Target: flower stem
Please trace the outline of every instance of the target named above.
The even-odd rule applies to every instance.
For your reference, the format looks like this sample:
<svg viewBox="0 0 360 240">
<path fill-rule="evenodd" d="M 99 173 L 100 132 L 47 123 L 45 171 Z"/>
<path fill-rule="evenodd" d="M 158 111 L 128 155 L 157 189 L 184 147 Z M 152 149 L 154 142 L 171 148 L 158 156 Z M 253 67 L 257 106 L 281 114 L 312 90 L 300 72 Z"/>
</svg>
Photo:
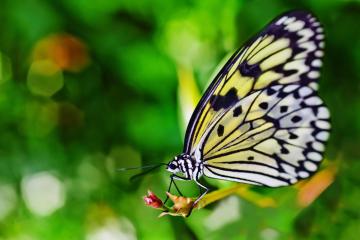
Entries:
<svg viewBox="0 0 360 240">
<path fill-rule="evenodd" d="M 246 186 L 241 184 L 237 184 L 231 187 L 211 192 L 205 195 L 199 202 L 196 206 L 195 209 L 200 209 L 206 206 L 207 205 L 233 194 L 236 194 L 240 196 L 244 199 L 257 205 L 261 207 L 275 207 L 276 205 L 275 201 L 272 198 L 268 197 L 264 197 L 254 192 L 250 191 L 249 192 L 248 186 Z"/>
</svg>

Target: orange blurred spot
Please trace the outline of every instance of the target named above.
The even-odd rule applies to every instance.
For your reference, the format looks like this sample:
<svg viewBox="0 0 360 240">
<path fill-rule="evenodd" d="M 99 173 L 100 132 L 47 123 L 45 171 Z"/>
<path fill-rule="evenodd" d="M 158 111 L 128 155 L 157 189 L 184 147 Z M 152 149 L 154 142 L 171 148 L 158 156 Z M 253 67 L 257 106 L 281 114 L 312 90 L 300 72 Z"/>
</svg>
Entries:
<svg viewBox="0 0 360 240">
<path fill-rule="evenodd" d="M 57 65 L 60 69 L 69 71 L 74 72 L 78 72 L 88 65 L 89 62 L 89 58 L 86 46 L 81 40 L 73 36 L 66 34 L 57 34 L 46 37 L 38 42 L 35 47 L 32 54 L 33 60 L 50 60 Z"/>
<path fill-rule="evenodd" d="M 336 174 L 336 170 L 337 170 L 335 166 L 331 166 L 319 172 L 315 175 L 308 181 L 299 187 L 299 190 L 297 198 L 297 202 L 299 206 L 304 208 L 305 207 L 309 206 L 314 200 L 320 196 L 320 194 L 330 186 L 334 180 Z"/>
</svg>

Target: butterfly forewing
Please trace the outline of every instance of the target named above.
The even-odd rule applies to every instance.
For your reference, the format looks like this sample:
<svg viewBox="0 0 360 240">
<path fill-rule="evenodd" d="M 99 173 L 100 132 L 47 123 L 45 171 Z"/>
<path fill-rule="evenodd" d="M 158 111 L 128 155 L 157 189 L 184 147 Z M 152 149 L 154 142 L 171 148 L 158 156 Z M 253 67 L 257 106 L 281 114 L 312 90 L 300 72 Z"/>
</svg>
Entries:
<svg viewBox="0 0 360 240">
<path fill-rule="evenodd" d="M 265 88 L 272 84 L 290 84 L 297 83 L 308 84 L 313 88 L 317 88 L 315 81 L 319 75 L 319 69 L 321 66 L 322 49 L 324 45 L 323 40 L 324 36 L 319 22 L 309 13 L 300 11 L 296 11 L 284 15 L 276 19 L 271 23 L 242 49 L 236 52 L 233 56 L 220 72 L 202 98 L 193 115 L 189 124 L 186 135 L 184 151 L 187 152 L 198 144 L 215 115 L 220 114 L 225 109 L 233 105 L 240 99 L 252 92 L 258 90 Z"/>
<path fill-rule="evenodd" d="M 317 83 L 321 62 L 324 34 L 319 22 L 308 12 L 296 11 L 285 14 L 274 20 L 261 32 L 233 55 L 211 84 L 200 101 L 193 114 L 186 133 L 184 152 L 200 156 L 204 164 L 204 172 L 206 176 L 261 185 L 276 186 L 288 185 L 294 183 L 299 179 L 307 177 L 318 168 L 324 149 L 324 144 L 327 139 L 330 126 L 328 122 L 329 112 L 317 95 Z"/>
</svg>

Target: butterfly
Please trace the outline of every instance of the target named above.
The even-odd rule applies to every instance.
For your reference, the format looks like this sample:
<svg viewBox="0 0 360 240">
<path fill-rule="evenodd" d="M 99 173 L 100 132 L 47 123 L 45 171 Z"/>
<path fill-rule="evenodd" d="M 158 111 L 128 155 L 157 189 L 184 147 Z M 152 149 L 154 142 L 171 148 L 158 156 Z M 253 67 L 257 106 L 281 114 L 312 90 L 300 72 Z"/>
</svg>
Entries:
<svg viewBox="0 0 360 240">
<path fill-rule="evenodd" d="M 319 167 L 329 135 L 330 127 L 330 112 L 318 95 L 318 80 L 324 52 L 324 34 L 320 22 L 308 11 L 291 11 L 276 18 L 259 33 L 233 54 L 208 87 L 194 111 L 192 115 L 186 131 L 183 152 L 168 163 L 166 169 L 172 173 L 169 192 L 173 183 L 178 190 L 174 180 L 192 180 L 204 191 L 196 200 L 193 206 L 210 190 L 198 181 L 203 176 L 217 179 L 270 187 L 288 186 L 311 176 Z"/>
</svg>

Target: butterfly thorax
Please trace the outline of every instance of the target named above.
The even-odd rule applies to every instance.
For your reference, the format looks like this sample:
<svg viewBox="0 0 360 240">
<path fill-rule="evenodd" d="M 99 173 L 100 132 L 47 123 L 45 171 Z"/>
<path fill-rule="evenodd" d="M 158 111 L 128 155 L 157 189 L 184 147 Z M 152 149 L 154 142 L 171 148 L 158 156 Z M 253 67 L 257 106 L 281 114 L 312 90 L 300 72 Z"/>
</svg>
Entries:
<svg viewBox="0 0 360 240">
<path fill-rule="evenodd" d="M 198 179 L 202 176 L 203 172 L 203 165 L 201 162 L 194 160 L 196 159 L 192 156 L 187 154 L 181 154 L 177 156 L 172 161 L 168 163 L 167 169 L 169 172 L 176 173 L 181 173 L 185 176 L 184 177 L 190 180 L 194 179 Z"/>
</svg>

